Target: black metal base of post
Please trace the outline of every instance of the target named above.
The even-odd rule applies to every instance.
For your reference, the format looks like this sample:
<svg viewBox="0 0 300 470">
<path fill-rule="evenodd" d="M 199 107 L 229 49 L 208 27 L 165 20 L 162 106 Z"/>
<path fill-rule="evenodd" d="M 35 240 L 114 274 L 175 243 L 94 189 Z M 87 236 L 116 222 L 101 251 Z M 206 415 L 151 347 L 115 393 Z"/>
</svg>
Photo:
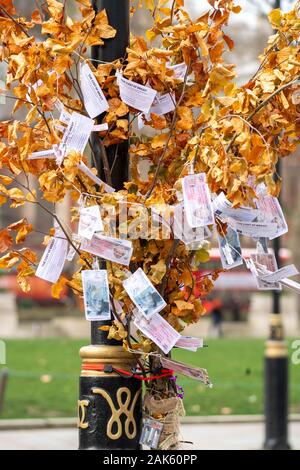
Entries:
<svg viewBox="0 0 300 470">
<path fill-rule="evenodd" d="M 132 363 L 132 356 L 125 351 L 121 346 L 94 345 L 81 348 L 80 354 L 83 360 L 83 367 L 80 380 L 80 397 L 78 405 L 79 450 L 138 450 L 141 429 L 141 381 L 123 377 L 115 373 L 107 373 L 95 369 L 95 365 L 108 364 L 118 368 L 129 370 Z"/>
<path fill-rule="evenodd" d="M 265 424 L 266 428 L 265 436 L 264 449 L 273 450 L 287 450 L 291 448 L 288 442 L 288 353 L 286 345 L 283 339 L 283 333 L 280 315 L 276 314 L 271 316 L 271 340 L 266 342 L 265 365 Z"/>
</svg>

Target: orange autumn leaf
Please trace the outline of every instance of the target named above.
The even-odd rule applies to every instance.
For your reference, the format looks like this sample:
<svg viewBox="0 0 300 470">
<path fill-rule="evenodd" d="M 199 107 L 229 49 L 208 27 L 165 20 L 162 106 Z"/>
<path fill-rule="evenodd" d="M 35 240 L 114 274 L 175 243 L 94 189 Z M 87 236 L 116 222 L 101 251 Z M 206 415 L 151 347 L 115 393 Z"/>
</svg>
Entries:
<svg viewBox="0 0 300 470">
<path fill-rule="evenodd" d="M 11 14 L 9 15 L 14 15 L 16 12 L 13 2 L 13 0 L 0 0 L 0 7 L 3 7 L 7 13 Z M 4 16 L 5 12 L 0 10 L 0 16 Z"/>
<path fill-rule="evenodd" d="M 51 291 L 53 298 L 58 299 L 60 299 L 62 293 L 64 289 L 67 284 L 68 280 L 66 277 L 62 276 L 60 276 L 60 277 L 56 283 L 52 285 Z"/>
<path fill-rule="evenodd" d="M 7 227 L 7 229 L 13 231 L 17 231 L 25 225 L 29 224 L 28 223 L 26 218 L 23 218 L 11 224 Z"/>
<path fill-rule="evenodd" d="M 10 252 L 0 258 L 0 269 L 10 269 L 18 263 L 20 259 L 18 253 L 14 252 Z"/>
<path fill-rule="evenodd" d="M 19 244 L 23 243 L 25 240 L 27 235 L 31 232 L 32 232 L 33 228 L 32 224 L 24 224 L 19 230 L 17 235 L 16 238 L 16 243 Z"/>
<path fill-rule="evenodd" d="M 98 329 L 102 331 L 109 331 L 110 327 L 110 325 L 103 325 L 98 328 Z"/>
<path fill-rule="evenodd" d="M 180 106 L 177 110 L 178 119 L 177 124 L 177 128 L 181 130 L 185 130 L 186 131 L 192 129 L 193 125 L 193 116 L 192 109 L 188 107 L 184 106 Z"/>
<path fill-rule="evenodd" d="M 33 276 L 35 273 L 34 269 L 26 263 L 23 265 L 20 270 L 18 266 L 18 270 L 17 281 L 20 287 L 23 292 L 29 292 L 31 288 L 30 287 L 29 279 L 28 278 Z"/>
<path fill-rule="evenodd" d="M 3 253 L 12 246 L 13 242 L 13 238 L 12 237 L 7 229 L 4 229 L 0 231 L 0 253 Z"/>
<path fill-rule="evenodd" d="M 28 233 L 32 232 L 33 228 L 31 224 L 28 223 L 26 218 L 23 218 L 16 222 L 11 224 L 6 228 L 11 231 L 16 231 L 18 232 L 16 238 L 16 243 L 19 244 L 24 242 Z"/>
</svg>

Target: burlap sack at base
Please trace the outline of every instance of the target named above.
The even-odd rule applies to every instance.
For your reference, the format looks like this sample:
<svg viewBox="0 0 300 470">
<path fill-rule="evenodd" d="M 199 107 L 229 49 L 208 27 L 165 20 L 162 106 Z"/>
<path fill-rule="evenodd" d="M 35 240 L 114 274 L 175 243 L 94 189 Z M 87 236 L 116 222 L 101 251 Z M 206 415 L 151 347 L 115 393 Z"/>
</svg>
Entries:
<svg viewBox="0 0 300 470">
<path fill-rule="evenodd" d="M 177 449 L 179 448 L 179 435 L 180 417 L 185 415 L 185 412 L 183 402 L 179 397 L 162 398 L 156 395 L 151 395 L 147 392 L 144 399 L 144 410 L 146 416 L 158 420 L 164 424 L 160 438 L 158 448 L 162 450 Z"/>
</svg>

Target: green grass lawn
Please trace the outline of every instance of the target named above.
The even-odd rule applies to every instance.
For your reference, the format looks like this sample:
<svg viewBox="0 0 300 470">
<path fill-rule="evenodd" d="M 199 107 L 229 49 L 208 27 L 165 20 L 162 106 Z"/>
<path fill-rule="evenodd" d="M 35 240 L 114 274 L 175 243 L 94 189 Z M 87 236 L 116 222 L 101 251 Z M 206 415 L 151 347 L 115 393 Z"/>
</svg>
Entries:
<svg viewBox="0 0 300 470">
<path fill-rule="evenodd" d="M 27 418 L 50 417 L 75 416 L 78 390 L 78 377 L 80 369 L 79 348 L 88 342 L 83 340 L 57 339 L 42 339 L 38 340 L 7 340 L 7 366 L 11 371 L 6 396 L 5 405 L 1 418 Z M 214 386 L 212 389 L 204 387 L 200 382 L 180 376 L 177 382 L 184 388 L 186 411 L 188 415 L 243 414 L 259 414 L 263 412 L 263 386 L 262 377 L 264 342 L 259 339 L 235 339 L 207 340 L 208 348 L 201 349 L 196 353 L 180 350 L 175 351 L 174 358 L 181 361 L 207 368 Z M 294 365 L 290 364 L 290 411 L 300 412 L 300 365 Z"/>
</svg>

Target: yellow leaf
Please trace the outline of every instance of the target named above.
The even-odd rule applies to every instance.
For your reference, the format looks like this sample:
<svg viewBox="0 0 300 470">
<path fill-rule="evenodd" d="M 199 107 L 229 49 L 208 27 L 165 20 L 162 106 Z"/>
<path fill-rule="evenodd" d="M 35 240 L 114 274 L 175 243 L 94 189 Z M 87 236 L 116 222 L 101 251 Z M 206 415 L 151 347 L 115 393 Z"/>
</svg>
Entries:
<svg viewBox="0 0 300 470">
<path fill-rule="evenodd" d="M 127 336 L 127 332 L 121 322 L 115 320 L 109 330 L 109 332 L 107 338 L 110 339 L 114 339 L 119 341 L 124 340 Z"/>
<path fill-rule="evenodd" d="M 146 8 L 150 10 L 152 12 L 154 11 L 155 7 L 155 0 L 145 0 L 145 4 Z"/>
<path fill-rule="evenodd" d="M 273 27 L 279 27 L 281 23 L 281 16 L 282 14 L 280 8 L 276 8 L 278 9 L 273 9 L 268 15 L 268 17 Z"/>
<path fill-rule="evenodd" d="M 7 249 L 11 247 L 13 243 L 13 239 L 7 229 L 4 229 L 0 231 L 0 253 L 4 253 Z"/>
<path fill-rule="evenodd" d="M 150 280 L 155 284 L 160 284 L 166 273 L 167 268 L 166 267 L 165 261 L 162 259 L 160 259 L 157 264 L 152 265 L 151 268 L 149 276 Z"/>
<path fill-rule="evenodd" d="M 240 5 L 237 5 L 232 7 L 232 11 L 237 14 L 242 10 L 242 9 Z"/>
<path fill-rule="evenodd" d="M 19 244 L 24 242 L 26 238 L 27 235 L 31 232 L 32 232 L 33 228 L 31 224 L 26 224 L 19 230 L 17 235 L 16 238 L 16 243 Z"/>
<path fill-rule="evenodd" d="M 154 149 L 160 148 L 165 146 L 166 143 L 168 138 L 168 134 L 162 134 L 154 136 L 154 137 L 151 142 L 151 147 Z"/>
<path fill-rule="evenodd" d="M 192 303 L 181 300 L 177 300 L 174 302 L 176 306 L 180 311 L 185 310 L 194 310 L 194 305 Z"/>
<path fill-rule="evenodd" d="M 29 282 L 28 277 L 33 276 L 35 273 L 34 269 L 29 266 L 30 265 L 25 264 L 25 265 L 18 274 L 17 277 L 17 281 L 19 285 L 23 292 L 29 292 L 30 290 L 30 286 Z"/>
<path fill-rule="evenodd" d="M 205 263 L 209 261 L 210 257 L 209 252 L 206 250 L 202 248 L 201 249 L 196 251 L 195 258 L 196 263 Z"/>
<path fill-rule="evenodd" d="M 52 297 L 58 299 L 60 299 L 61 294 L 63 291 L 68 281 L 64 276 L 60 276 L 59 280 L 54 284 L 53 284 L 51 289 Z"/>
<path fill-rule="evenodd" d="M 192 111 L 189 107 L 183 106 L 179 106 L 177 110 L 177 114 L 179 118 L 178 122 L 177 123 L 177 128 L 183 130 L 188 130 L 192 129 L 193 125 L 193 115 Z"/>
<path fill-rule="evenodd" d="M 152 29 L 148 29 L 146 32 L 146 36 L 147 38 L 150 42 L 153 41 L 156 36 L 156 34 Z"/>
<path fill-rule="evenodd" d="M 102 325 L 104 326 L 100 326 L 98 329 L 101 331 L 109 331 L 110 327 L 110 325 Z"/>
<path fill-rule="evenodd" d="M 9 269 L 18 263 L 19 259 L 20 259 L 17 253 L 13 252 L 11 252 L 7 254 L 0 258 L 0 269 Z"/>
<path fill-rule="evenodd" d="M 16 11 L 13 4 L 13 0 L 0 0 L 0 5 L 4 7 L 7 12 L 12 15 L 16 13 Z M 1 12 L 0 11 L 0 16 L 2 16 Z"/>
<path fill-rule="evenodd" d="M 62 3 L 57 1 L 58 0 L 47 0 L 49 12 L 50 12 L 51 16 L 55 17 L 59 12 L 60 14 L 63 10 L 63 5 Z"/>
<path fill-rule="evenodd" d="M 12 207 L 17 207 L 24 204 L 25 200 L 25 197 L 23 193 L 20 189 L 16 188 L 13 188 L 8 190 L 8 195 L 12 201 Z"/>
<path fill-rule="evenodd" d="M 26 224 L 27 224 L 27 219 L 25 218 L 23 218 L 11 224 L 7 227 L 8 230 L 17 231 L 21 228 Z"/>
<path fill-rule="evenodd" d="M 13 182 L 13 178 L 10 177 L 6 175 L 0 175 L 0 178 L 3 184 L 8 185 L 12 183 Z"/>
</svg>

